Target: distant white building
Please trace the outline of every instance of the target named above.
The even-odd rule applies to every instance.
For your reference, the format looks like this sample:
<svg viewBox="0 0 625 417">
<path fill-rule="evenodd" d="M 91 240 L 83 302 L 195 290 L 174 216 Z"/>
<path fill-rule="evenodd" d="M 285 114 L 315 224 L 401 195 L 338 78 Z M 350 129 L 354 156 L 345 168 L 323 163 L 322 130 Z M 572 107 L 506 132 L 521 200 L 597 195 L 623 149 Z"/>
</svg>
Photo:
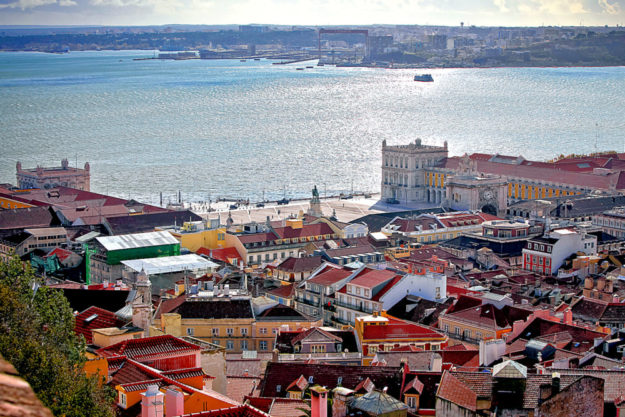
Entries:
<svg viewBox="0 0 625 417">
<path fill-rule="evenodd" d="M 555 274 L 562 265 L 565 259 L 571 255 L 578 252 L 582 252 L 588 255 L 596 255 L 597 251 L 597 240 L 596 236 L 569 228 L 553 230 L 542 236 L 533 238 L 528 241 L 526 248 L 523 249 L 523 269 L 546 275 L 550 275 Z"/>
<path fill-rule="evenodd" d="M 446 277 L 442 274 L 428 272 L 423 275 L 406 274 L 402 275 L 390 270 L 377 270 L 366 268 L 361 271 L 341 289 L 336 294 L 336 310 L 335 317 L 339 323 L 354 325 L 357 317 L 367 316 L 375 312 L 380 312 L 391 308 L 407 295 L 418 296 L 431 301 L 437 301 L 446 297 Z"/>
</svg>

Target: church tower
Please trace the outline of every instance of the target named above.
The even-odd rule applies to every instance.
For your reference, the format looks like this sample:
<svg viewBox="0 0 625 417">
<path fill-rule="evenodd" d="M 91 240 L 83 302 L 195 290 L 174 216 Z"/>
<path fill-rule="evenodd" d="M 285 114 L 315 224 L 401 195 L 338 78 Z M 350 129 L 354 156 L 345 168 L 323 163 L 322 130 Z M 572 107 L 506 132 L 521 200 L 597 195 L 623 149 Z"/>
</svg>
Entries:
<svg viewBox="0 0 625 417">
<path fill-rule="evenodd" d="M 149 330 L 149 326 L 151 325 L 152 313 L 152 304 L 151 283 L 148 275 L 143 268 L 137 276 L 135 287 L 137 293 L 135 298 L 132 303 L 132 321 L 134 326 L 141 328 L 145 330 L 145 334 L 147 337 Z"/>
</svg>

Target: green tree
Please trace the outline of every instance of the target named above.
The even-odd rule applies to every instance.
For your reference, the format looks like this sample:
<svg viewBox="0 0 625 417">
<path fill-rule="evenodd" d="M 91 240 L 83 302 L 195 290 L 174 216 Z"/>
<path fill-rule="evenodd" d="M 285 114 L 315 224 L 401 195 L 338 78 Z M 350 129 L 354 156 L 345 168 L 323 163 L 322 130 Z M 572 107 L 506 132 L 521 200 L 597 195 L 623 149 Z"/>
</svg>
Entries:
<svg viewBox="0 0 625 417">
<path fill-rule="evenodd" d="M 42 279 L 36 276 L 28 264 L 24 265 L 18 257 L 14 257 L 8 263 L 0 262 L 0 354 L 7 360 L 12 363 L 21 376 L 28 381 L 39 398 L 56 416 L 77 417 L 111 417 L 115 415 L 113 391 L 94 377 L 87 377 L 83 371 L 83 366 L 86 359 L 84 338 L 78 338 L 73 331 L 74 323 L 73 313 L 67 300 L 60 291 L 43 286 Z"/>
</svg>

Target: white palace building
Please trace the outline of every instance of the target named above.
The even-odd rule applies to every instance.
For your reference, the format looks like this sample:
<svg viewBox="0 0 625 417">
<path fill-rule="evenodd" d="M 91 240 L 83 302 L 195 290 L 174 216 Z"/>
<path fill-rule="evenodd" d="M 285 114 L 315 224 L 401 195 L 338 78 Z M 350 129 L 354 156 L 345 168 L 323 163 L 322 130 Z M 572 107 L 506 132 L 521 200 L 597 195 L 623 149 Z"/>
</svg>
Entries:
<svg viewBox="0 0 625 417">
<path fill-rule="evenodd" d="M 521 156 L 510 156 L 475 153 L 470 155 L 448 157 L 448 146 L 446 141 L 443 146 L 425 145 L 418 139 L 409 144 L 391 146 L 382 141 L 382 162 L 381 195 L 384 200 L 402 203 L 427 203 L 432 205 L 449 207 L 455 210 L 479 210 L 495 215 L 503 215 L 509 201 L 529 200 L 568 196 L 589 193 L 612 194 L 625 192 L 625 154 L 610 153 L 588 156 L 562 158 L 553 162 L 530 161 Z"/>
</svg>

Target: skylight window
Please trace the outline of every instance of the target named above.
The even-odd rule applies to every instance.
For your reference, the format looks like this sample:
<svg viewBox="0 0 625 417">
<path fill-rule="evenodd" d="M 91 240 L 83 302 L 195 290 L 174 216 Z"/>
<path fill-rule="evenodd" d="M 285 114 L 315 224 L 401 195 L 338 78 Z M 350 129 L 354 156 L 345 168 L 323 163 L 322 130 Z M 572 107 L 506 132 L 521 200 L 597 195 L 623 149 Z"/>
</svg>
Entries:
<svg viewBox="0 0 625 417">
<path fill-rule="evenodd" d="M 90 323 L 98 317 L 98 314 L 94 314 L 90 316 L 84 320 L 86 324 Z"/>
</svg>

